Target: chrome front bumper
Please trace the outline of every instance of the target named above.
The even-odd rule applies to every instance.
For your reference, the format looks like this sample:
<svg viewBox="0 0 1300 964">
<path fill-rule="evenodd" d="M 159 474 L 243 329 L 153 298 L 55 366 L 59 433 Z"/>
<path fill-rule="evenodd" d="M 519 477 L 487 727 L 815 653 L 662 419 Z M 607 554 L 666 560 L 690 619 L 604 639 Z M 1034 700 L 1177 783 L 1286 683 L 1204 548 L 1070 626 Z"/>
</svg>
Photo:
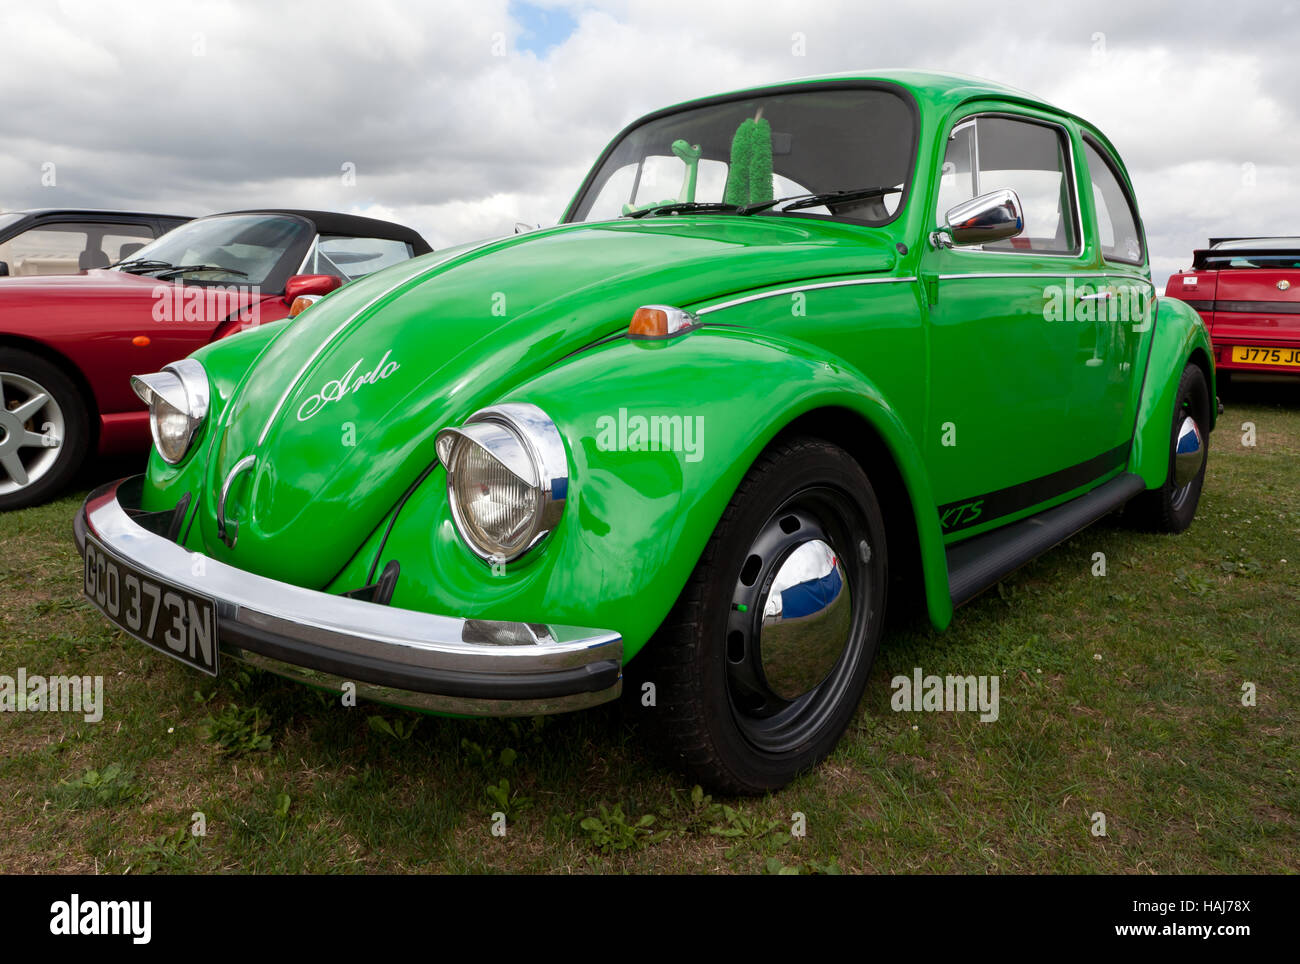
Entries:
<svg viewBox="0 0 1300 964">
<path fill-rule="evenodd" d="M 398 706 L 457 714 L 491 716 L 548 714 L 589 707 L 618 697 L 622 689 L 622 637 L 616 632 L 566 626 L 456 618 L 403 609 L 307 589 L 255 575 L 182 547 L 161 531 L 164 527 L 139 510 L 142 476 L 103 485 L 89 495 L 74 522 L 74 537 L 84 557 L 87 533 L 121 562 L 141 570 L 161 584 L 213 599 L 221 654 L 315 686 L 341 691 L 345 682 L 354 684 L 358 695 Z"/>
</svg>

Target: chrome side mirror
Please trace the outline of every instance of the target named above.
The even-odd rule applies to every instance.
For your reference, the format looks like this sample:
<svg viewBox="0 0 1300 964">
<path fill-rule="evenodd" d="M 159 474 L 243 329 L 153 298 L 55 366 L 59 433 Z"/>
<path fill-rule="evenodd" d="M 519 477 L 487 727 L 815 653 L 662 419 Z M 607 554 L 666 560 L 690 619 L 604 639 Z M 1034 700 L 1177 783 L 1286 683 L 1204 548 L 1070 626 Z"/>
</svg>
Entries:
<svg viewBox="0 0 1300 964">
<path fill-rule="evenodd" d="M 936 247 L 948 247 L 984 244 L 1018 236 L 1024 229 L 1023 207 L 1015 191 L 1005 189 L 985 194 L 954 206 L 945 214 L 946 230 L 933 232 L 932 241 Z"/>
</svg>

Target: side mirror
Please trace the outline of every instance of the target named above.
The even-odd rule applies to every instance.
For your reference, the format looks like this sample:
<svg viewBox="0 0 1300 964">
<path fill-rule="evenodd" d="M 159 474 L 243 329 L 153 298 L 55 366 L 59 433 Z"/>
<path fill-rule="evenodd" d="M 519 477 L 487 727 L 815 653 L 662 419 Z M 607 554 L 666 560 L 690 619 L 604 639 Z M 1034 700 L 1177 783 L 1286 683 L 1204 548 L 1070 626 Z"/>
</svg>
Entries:
<svg viewBox="0 0 1300 964">
<path fill-rule="evenodd" d="M 945 214 L 946 230 L 934 232 L 932 239 L 936 246 L 960 246 L 985 244 L 1018 236 L 1024 229 L 1023 207 L 1015 191 L 1004 189 L 979 196 L 952 208 Z"/>
<path fill-rule="evenodd" d="M 531 225 L 525 222 L 520 221 L 516 221 L 514 227 L 514 233 L 517 234 L 527 233 L 541 228 L 540 224 L 536 225 Z"/>
<path fill-rule="evenodd" d="M 0 261 L 0 277 L 9 276 L 10 272 L 9 266 L 6 261 Z"/>
<path fill-rule="evenodd" d="M 314 275 L 293 275 L 285 284 L 284 301 L 291 306 L 297 298 L 311 295 L 322 296 L 342 286 L 342 280 L 334 275 L 318 274 Z"/>
</svg>

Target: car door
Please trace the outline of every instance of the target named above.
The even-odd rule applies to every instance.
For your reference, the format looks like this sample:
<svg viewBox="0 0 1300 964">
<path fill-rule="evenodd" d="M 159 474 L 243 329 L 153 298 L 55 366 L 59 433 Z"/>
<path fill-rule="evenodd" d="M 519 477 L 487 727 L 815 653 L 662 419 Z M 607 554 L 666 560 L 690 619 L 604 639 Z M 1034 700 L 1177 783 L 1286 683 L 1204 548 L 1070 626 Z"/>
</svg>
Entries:
<svg viewBox="0 0 1300 964">
<path fill-rule="evenodd" d="M 942 229 L 946 211 L 958 203 L 1005 188 L 1017 192 L 1026 222 L 1020 236 L 978 246 L 952 246 L 937 235 L 921 265 L 929 302 L 931 398 L 925 443 L 945 538 L 953 541 L 1025 515 L 1049 500 L 1059 500 L 1121 464 L 1123 453 L 1111 451 L 1102 416 L 1094 409 L 1096 385 L 1077 376 L 1082 367 L 1098 367 L 1098 332 L 1071 320 L 1098 301 L 1106 281 L 1085 241 L 1079 207 L 1074 140 L 1063 121 L 1038 113 L 1010 113 L 1001 109 L 959 113 L 951 123 L 937 177 L 935 224 Z"/>
</svg>

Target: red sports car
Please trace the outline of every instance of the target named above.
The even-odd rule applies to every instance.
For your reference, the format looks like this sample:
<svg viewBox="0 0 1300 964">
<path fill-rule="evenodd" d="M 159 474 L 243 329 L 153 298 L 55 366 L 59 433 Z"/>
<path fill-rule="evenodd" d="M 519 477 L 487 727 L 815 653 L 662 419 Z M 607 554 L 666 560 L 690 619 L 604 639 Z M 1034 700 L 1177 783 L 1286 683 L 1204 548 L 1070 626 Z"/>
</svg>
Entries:
<svg viewBox="0 0 1300 964">
<path fill-rule="evenodd" d="M 333 213 L 287 210 L 229 212 L 188 222 L 134 251 L 126 261 L 81 275 L 6 278 L 0 285 L 0 511 L 46 501 L 67 483 L 89 452 L 108 453 L 148 449 L 150 435 L 148 411 L 129 385 L 130 375 L 155 371 L 216 339 L 288 316 L 295 298 L 324 294 L 355 278 L 432 250 L 416 231 L 385 221 Z"/>
<path fill-rule="evenodd" d="M 1216 372 L 1221 377 L 1235 371 L 1286 373 L 1300 375 L 1300 237 L 1277 237 L 1269 238 L 1212 238 L 1208 248 L 1194 251 L 1193 269 L 1173 275 L 1166 286 L 1166 295 L 1183 300 L 1198 310 L 1210 333 L 1215 355 Z"/>
</svg>

